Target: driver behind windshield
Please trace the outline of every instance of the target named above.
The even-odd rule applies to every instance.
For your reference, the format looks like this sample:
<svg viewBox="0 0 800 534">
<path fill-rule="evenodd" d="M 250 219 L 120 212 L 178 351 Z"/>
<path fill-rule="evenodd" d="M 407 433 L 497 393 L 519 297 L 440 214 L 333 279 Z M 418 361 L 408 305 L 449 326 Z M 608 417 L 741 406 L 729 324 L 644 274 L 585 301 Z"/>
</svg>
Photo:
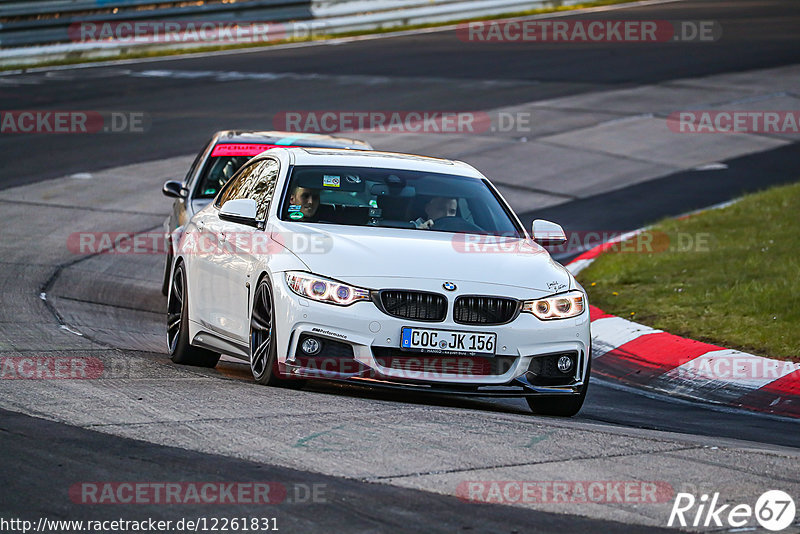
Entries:
<svg viewBox="0 0 800 534">
<path fill-rule="evenodd" d="M 420 217 L 416 220 L 412 221 L 418 229 L 429 229 L 434 226 L 436 220 L 445 217 L 455 217 L 457 213 L 457 199 L 448 197 L 432 197 L 424 207 L 425 217 Z"/>
<path fill-rule="evenodd" d="M 307 188 L 298 186 L 294 188 L 289 200 L 290 204 L 289 210 L 291 219 L 300 218 L 306 221 L 314 221 L 320 204 L 320 191 L 317 189 Z M 303 217 L 292 217 L 291 213 L 301 213 Z"/>
</svg>

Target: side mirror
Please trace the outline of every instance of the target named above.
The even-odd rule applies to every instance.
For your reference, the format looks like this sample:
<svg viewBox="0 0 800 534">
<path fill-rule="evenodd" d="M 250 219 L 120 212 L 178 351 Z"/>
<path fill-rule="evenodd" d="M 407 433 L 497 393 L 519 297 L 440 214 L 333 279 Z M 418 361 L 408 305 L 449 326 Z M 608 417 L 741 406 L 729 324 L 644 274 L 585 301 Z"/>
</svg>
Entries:
<svg viewBox="0 0 800 534">
<path fill-rule="evenodd" d="M 171 180 L 166 182 L 165 182 L 162 188 L 162 192 L 165 196 L 175 198 L 183 198 L 185 194 L 182 183 L 179 181 L 175 181 Z"/>
<path fill-rule="evenodd" d="M 560 225 L 546 220 L 537 219 L 533 221 L 532 228 L 532 236 L 534 241 L 543 246 L 556 245 L 564 244 L 567 240 L 564 230 Z"/>
<path fill-rule="evenodd" d="M 233 199 L 228 201 L 220 208 L 219 216 L 221 219 L 256 227 L 259 225 L 256 219 L 257 213 L 257 204 L 255 200 L 251 199 Z"/>
</svg>

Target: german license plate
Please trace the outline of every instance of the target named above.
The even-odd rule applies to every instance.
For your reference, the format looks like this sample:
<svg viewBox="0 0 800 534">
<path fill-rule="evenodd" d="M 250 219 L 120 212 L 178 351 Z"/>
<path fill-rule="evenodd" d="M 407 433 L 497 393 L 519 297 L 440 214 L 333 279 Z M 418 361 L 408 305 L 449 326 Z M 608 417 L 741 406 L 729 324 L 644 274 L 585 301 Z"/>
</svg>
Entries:
<svg viewBox="0 0 800 534">
<path fill-rule="evenodd" d="M 411 350 L 428 353 L 449 354 L 489 354 L 494 355 L 496 350 L 496 333 L 480 333 L 406 327 L 402 327 L 401 332 L 401 350 Z"/>
</svg>

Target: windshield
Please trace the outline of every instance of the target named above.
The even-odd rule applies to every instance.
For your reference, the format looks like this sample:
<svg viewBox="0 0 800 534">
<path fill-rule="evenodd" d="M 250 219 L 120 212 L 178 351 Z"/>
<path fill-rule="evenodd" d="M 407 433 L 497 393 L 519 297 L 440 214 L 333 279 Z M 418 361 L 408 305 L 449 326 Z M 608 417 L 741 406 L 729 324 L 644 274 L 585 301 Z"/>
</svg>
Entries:
<svg viewBox="0 0 800 534">
<path fill-rule="evenodd" d="M 369 150 L 370 146 L 360 141 L 354 140 L 350 143 L 335 144 L 334 138 L 322 139 L 315 137 L 307 139 L 293 139 L 293 145 L 254 143 L 221 143 L 216 145 L 206 163 L 192 198 L 203 198 L 212 199 L 235 173 L 248 161 L 254 156 L 272 148 L 291 148 L 299 146 L 320 147 L 334 147 L 347 148 L 352 144 L 358 148 Z"/>
<path fill-rule="evenodd" d="M 236 171 L 253 157 L 250 155 L 241 155 L 239 156 L 220 156 L 210 157 L 206 165 L 197 187 L 196 191 L 195 198 L 214 198 L 223 185 L 231 178 Z"/>
<path fill-rule="evenodd" d="M 468 177 L 416 171 L 334 166 L 327 167 L 297 166 L 292 171 L 282 204 L 280 219 L 311 223 L 328 223 L 358 226 L 376 226 L 431 231 L 500 235 L 520 237 L 520 233 L 509 214 L 484 181 Z"/>
</svg>

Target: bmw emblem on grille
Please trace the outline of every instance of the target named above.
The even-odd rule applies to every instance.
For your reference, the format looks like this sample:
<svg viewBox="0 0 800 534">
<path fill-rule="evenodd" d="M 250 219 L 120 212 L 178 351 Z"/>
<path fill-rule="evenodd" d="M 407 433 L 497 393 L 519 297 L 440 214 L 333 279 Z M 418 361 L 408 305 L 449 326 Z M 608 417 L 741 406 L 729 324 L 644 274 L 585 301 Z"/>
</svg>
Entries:
<svg viewBox="0 0 800 534">
<path fill-rule="evenodd" d="M 457 286 L 454 283 L 450 282 L 446 282 L 442 285 L 445 290 L 452 291 L 456 290 Z"/>
</svg>

